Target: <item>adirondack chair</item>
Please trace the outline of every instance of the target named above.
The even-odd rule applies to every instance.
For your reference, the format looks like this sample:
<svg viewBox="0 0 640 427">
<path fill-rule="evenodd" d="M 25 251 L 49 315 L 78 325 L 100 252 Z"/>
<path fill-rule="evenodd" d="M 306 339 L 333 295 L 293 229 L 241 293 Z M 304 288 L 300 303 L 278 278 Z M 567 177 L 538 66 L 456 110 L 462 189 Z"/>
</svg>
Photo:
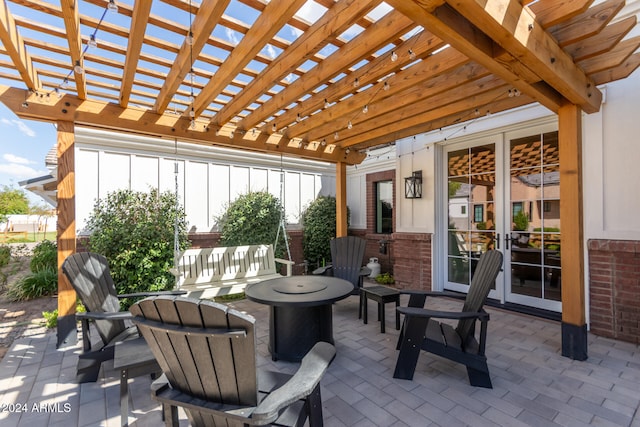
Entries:
<svg viewBox="0 0 640 427">
<path fill-rule="evenodd" d="M 477 265 L 461 312 L 434 311 L 423 308 L 427 298 L 444 296 L 461 298 L 458 294 L 444 292 L 402 291 L 410 295 L 408 306 L 396 309 L 405 316 L 403 327 L 396 348 L 400 350 L 394 373 L 394 378 L 412 380 L 421 349 L 448 359 L 465 365 L 471 386 L 492 388 L 485 351 L 489 315 L 482 308 L 501 268 L 503 259 L 502 252 L 489 250 L 480 257 Z M 442 323 L 433 319 L 458 319 L 456 328 L 446 323 Z M 475 335 L 476 321 L 480 321 L 480 332 L 478 340 Z"/>
<path fill-rule="evenodd" d="M 137 328 L 127 321 L 133 316 L 127 311 L 121 313 L 119 298 L 139 298 L 154 295 L 172 294 L 177 295 L 187 293 L 183 291 L 149 292 L 117 295 L 114 282 L 111 276 L 107 259 L 100 254 L 88 252 L 78 252 L 67 257 L 63 263 L 62 270 L 88 312 L 76 314 L 76 319 L 81 321 L 83 352 L 79 357 L 77 368 L 77 382 L 96 382 L 102 362 L 113 359 L 115 343 L 128 339 L 139 337 Z M 97 331 L 101 340 L 92 346 L 89 323 L 93 319 Z"/>
<path fill-rule="evenodd" d="M 255 318 L 211 301 L 179 297 L 156 297 L 142 300 L 132 306 L 133 320 L 148 343 L 163 372 L 163 376 L 152 385 L 152 397 L 163 404 L 166 426 L 178 425 L 177 407 L 183 407 L 192 426 L 204 426 L 291 425 L 302 426 L 308 417 L 310 427 L 323 426 L 319 381 L 335 355 L 335 348 L 327 342 L 318 342 L 302 360 L 300 367 L 294 376 L 256 370 L 256 351 Z"/>
<path fill-rule="evenodd" d="M 330 241 L 330 247 L 332 259 L 331 264 L 314 270 L 313 274 L 329 275 L 347 280 L 355 286 L 352 295 L 359 295 L 363 282 L 363 278 L 372 272 L 366 267 L 362 267 L 366 244 L 365 240 L 361 238 L 353 236 L 344 236 L 346 237 L 335 238 Z"/>
</svg>

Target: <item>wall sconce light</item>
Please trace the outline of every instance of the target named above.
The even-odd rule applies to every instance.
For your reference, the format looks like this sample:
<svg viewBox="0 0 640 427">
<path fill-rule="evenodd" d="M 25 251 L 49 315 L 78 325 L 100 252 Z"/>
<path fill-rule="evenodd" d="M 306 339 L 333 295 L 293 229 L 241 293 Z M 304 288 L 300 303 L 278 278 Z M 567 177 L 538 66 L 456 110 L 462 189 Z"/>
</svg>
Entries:
<svg viewBox="0 0 640 427">
<path fill-rule="evenodd" d="M 410 177 L 404 178 L 405 182 L 405 198 L 409 199 L 422 198 L 422 171 L 414 171 Z"/>
</svg>

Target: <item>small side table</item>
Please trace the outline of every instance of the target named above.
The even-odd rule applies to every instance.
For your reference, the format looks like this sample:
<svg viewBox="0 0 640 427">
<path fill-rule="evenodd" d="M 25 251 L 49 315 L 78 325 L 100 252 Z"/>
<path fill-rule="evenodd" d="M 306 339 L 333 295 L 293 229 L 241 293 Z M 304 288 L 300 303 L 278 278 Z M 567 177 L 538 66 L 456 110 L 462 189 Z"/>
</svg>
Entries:
<svg viewBox="0 0 640 427">
<path fill-rule="evenodd" d="M 369 287 L 362 287 L 360 295 L 360 305 L 363 316 L 364 325 L 368 323 L 368 314 L 367 299 L 372 299 L 378 303 L 378 319 L 380 322 L 381 332 L 385 334 L 385 313 L 384 304 L 394 301 L 397 308 L 400 304 L 400 294 L 398 290 L 384 286 L 371 286 Z M 400 330 L 400 315 L 396 310 L 396 330 Z"/>
<path fill-rule="evenodd" d="M 121 417 L 121 426 L 128 426 L 128 379 L 144 375 L 161 373 L 161 369 L 158 364 L 152 352 L 144 338 L 142 337 L 120 342 L 115 345 L 114 364 L 114 369 L 120 370 L 120 395 Z"/>
</svg>

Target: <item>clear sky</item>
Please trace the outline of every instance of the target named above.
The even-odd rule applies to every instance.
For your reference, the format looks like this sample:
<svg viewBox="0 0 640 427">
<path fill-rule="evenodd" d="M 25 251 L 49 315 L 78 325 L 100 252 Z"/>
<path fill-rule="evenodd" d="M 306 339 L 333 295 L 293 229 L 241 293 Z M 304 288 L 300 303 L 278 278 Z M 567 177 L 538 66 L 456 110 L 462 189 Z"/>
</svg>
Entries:
<svg viewBox="0 0 640 427">
<path fill-rule="evenodd" d="M 22 120 L 13 114 L 4 104 L 0 103 L 0 188 L 5 185 L 19 189 L 19 182 L 27 179 L 50 174 L 45 165 L 45 157 L 56 142 L 56 130 L 53 124 L 41 122 Z M 38 196 L 28 191 L 26 193 L 32 202 L 39 205 L 45 204 L 44 200 Z"/>
</svg>

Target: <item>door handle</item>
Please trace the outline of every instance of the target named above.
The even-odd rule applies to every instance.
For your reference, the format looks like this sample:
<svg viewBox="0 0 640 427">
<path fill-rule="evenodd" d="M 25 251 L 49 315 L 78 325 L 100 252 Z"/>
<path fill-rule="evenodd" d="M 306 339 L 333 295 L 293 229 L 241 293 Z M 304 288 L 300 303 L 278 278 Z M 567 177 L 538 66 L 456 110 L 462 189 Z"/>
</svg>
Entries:
<svg viewBox="0 0 640 427">
<path fill-rule="evenodd" d="M 510 233 L 506 235 L 505 236 L 505 249 L 508 250 L 509 250 L 509 243 L 511 239 Z"/>
<path fill-rule="evenodd" d="M 492 240 L 494 240 L 496 244 L 496 249 L 500 250 L 500 233 L 496 233 L 496 237 Z"/>
</svg>

